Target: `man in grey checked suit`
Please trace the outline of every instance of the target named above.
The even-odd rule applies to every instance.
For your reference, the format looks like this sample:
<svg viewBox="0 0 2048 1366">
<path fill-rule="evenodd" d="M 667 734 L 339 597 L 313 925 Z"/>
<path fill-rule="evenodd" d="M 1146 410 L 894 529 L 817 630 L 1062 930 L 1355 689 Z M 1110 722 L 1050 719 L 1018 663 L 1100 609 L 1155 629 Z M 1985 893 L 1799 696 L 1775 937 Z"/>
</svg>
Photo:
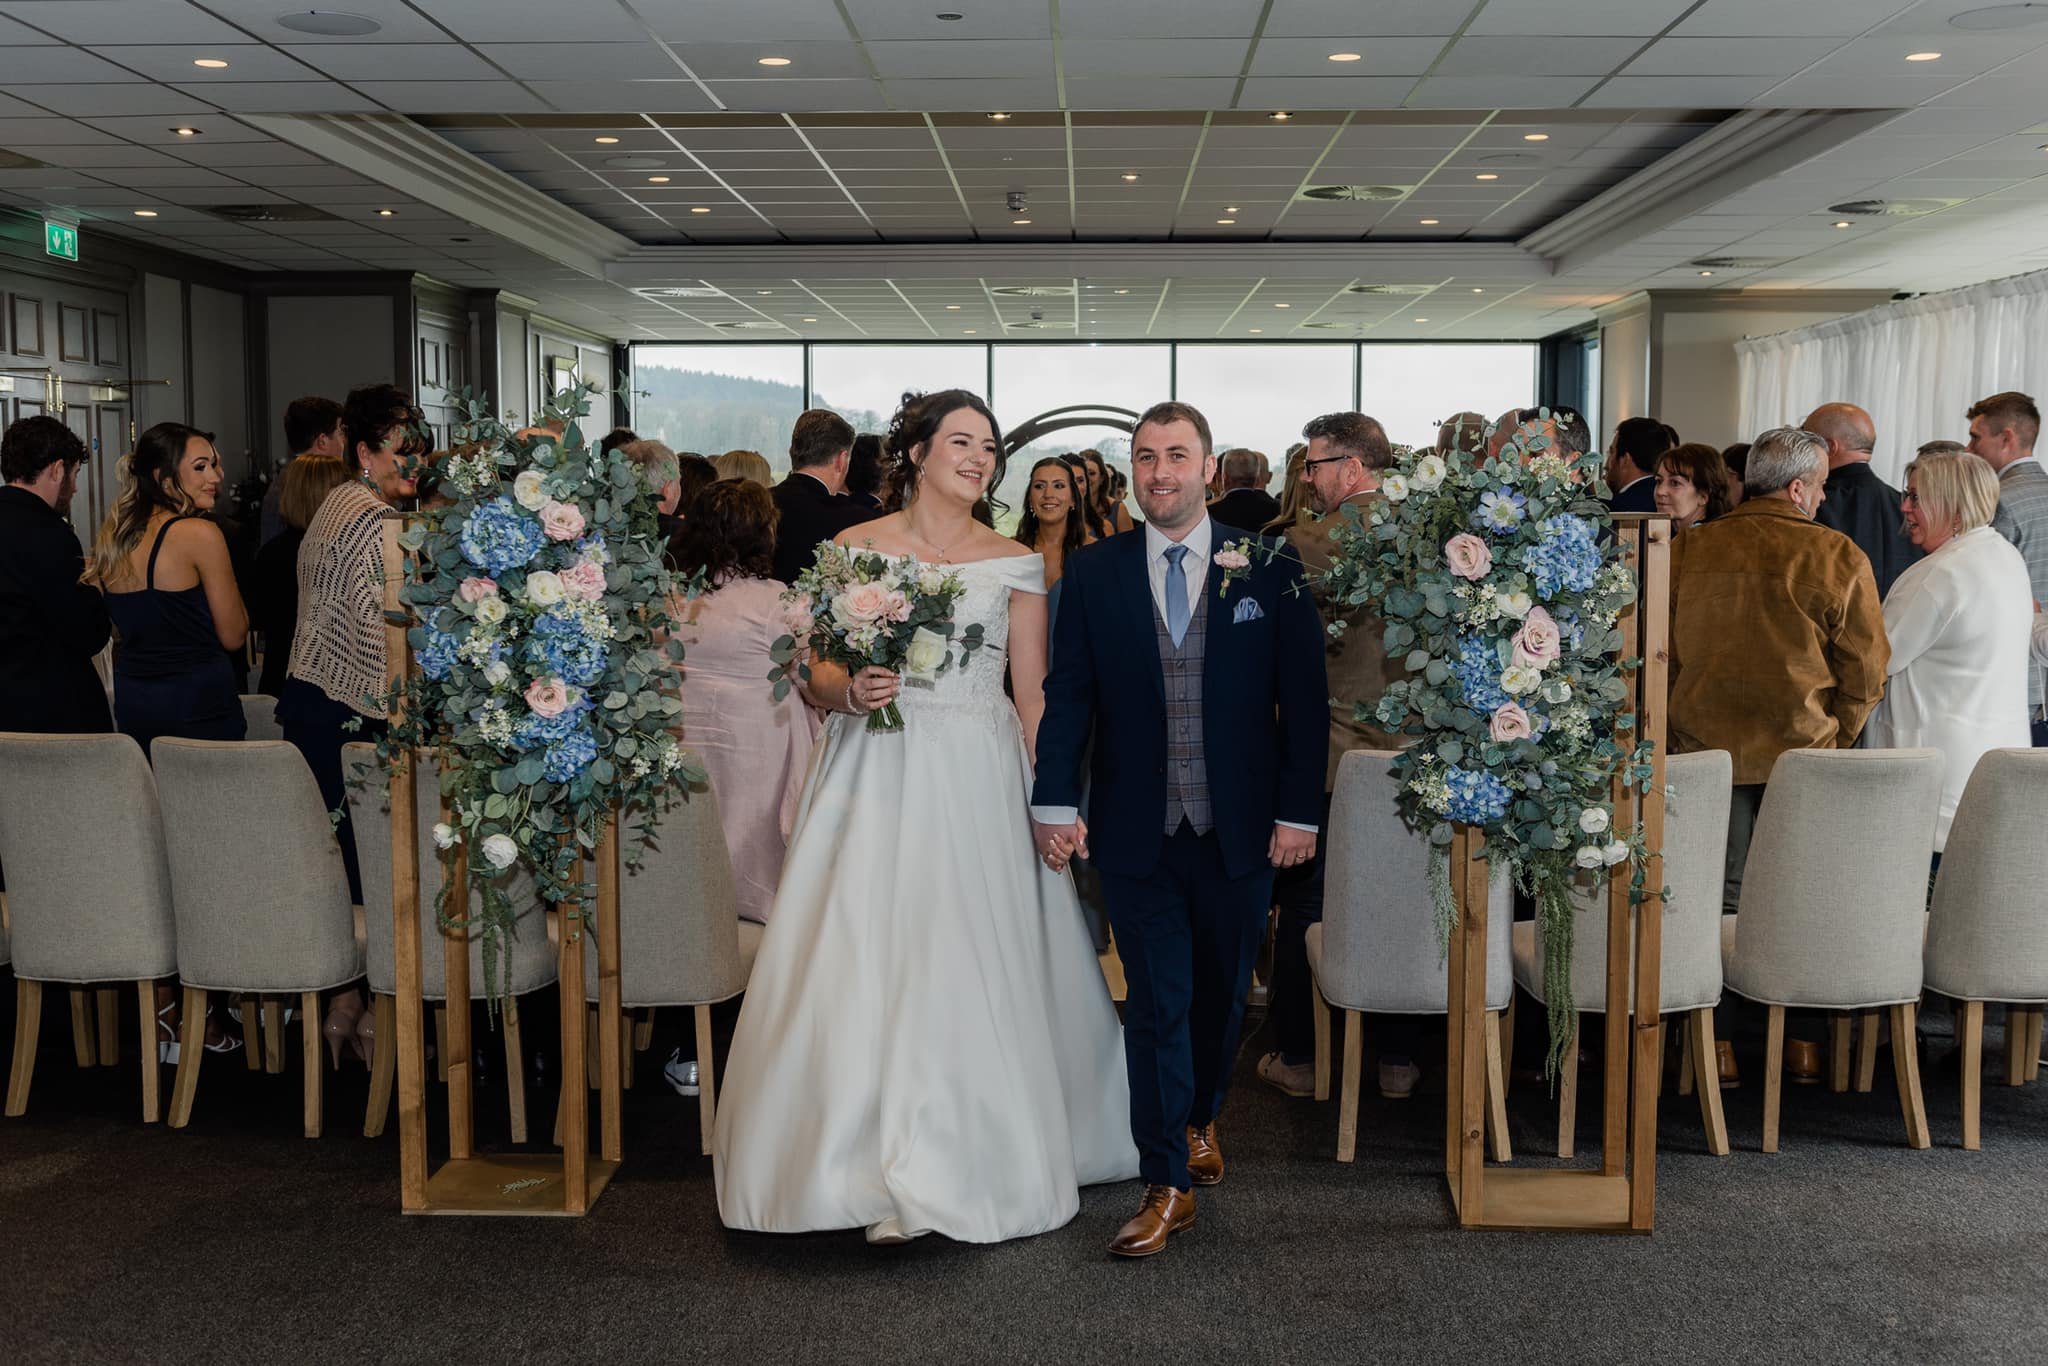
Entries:
<svg viewBox="0 0 2048 1366">
<path fill-rule="evenodd" d="M 1969 450 L 1985 459 L 1998 473 L 2001 493 L 1993 526 L 2020 550 L 2026 562 L 2035 603 L 2048 605 L 2048 473 L 2033 455 L 2040 428 L 2040 412 L 2033 398 L 2021 392 L 2007 391 L 1983 399 L 1969 409 Z M 2029 708 L 2034 746 L 2048 748 L 2048 719 L 2044 719 L 2044 681 L 2042 668 L 2030 667 Z"/>
</svg>

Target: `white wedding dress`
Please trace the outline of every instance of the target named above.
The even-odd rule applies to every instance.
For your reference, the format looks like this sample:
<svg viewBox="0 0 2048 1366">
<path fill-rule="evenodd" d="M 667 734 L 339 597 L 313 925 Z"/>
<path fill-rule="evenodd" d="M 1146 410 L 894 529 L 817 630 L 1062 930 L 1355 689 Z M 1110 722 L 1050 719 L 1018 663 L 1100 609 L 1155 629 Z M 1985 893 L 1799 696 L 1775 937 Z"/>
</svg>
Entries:
<svg viewBox="0 0 2048 1366">
<path fill-rule="evenodd" d="M 1052 874 L 1035 857 L 1028 817 L 1030 773 L 1015 710 L 1003 691 L 1011 589 L 1043 593 L 1041 557 L 1030 553 L 956 566 L 966 585 L 955 620 L 983 625 L 988 647 L 929 686 L 908 683 L 901 692 L 902 732 L 869 733 L 862 718 L 834 714 L 812 756 L 779 890 L 744 999 L 720 1096 L 713 1151 L 720 1217 L 729 1227 L 778 1233 L 865 1227 L 890 1237 L 935 1232 L 965 1242 L 986 1243 L 1060 1228 L 1078 1212 L 1080 1185 L 1136 1177 L 1121 1030 L 1067 874 Z"/>
</svg>

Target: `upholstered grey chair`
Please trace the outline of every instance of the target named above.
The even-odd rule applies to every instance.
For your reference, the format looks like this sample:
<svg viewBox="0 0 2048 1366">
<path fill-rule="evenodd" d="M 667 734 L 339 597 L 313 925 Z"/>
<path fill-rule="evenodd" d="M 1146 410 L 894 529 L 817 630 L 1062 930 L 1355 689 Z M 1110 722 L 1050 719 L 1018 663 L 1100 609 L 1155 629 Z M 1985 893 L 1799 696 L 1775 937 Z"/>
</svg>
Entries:
<svg viewBox="0 0 2048 1366">
<path fill-rule="evenodd" d="M 2039 1063 L 2041 1007 L 2048 1002 L 2048 906 L 2042 896 L 2048 874 L 2048 750 L 2008 749 L 1987 752 L 1978 762 L 1963 791 L 1935 884 L 1924 954 L 1925 987 L 1962 1003 L 1958 1032 L 1962 1050 L 1962 1146 L 1980 1148 L 1981 1071 L 1984 1006 L 1987 1001 L 2007 1004 L 2008 1079 L 2026 1078 Z"/>
<path fill-rule="evenodd" d="M 760 924 L 738 919 L 732 873 L 715 797 L 707 790 L 692 793 L 660 818 L 654 844 L 637 870 L 623 870 L 620 884 L 621 1004 L 626 1011 L 645 1007 L 688 1006 L 694 1008 L 702 1151 L 709 1153 L 715 1119 L 715 1085 L 710 1008 L 743 992 L 764 930 Z M 586 999 L 593 1004 L 598 1000 L 598 962 L 594 941 L 584 949 Z M 621 816 L 622 839 L 638 818 Z"/>
<path fill-rule="evenodd" d="M 343 747 L 343 774 L 356 778 L 359 764 L 367 771 L 362 782 L 349 786 L 347 796 L 355 832 L 363 888 L 367 979 L 373 998 L 374 1047 L 364 1133 L 369 1138 L 381 1135 L 390 1111 L 396 1063 L 394 924 L 392 919 L 391 828 L 387 780 L 372 745 L 359 743 Z M 502 1020 L 507 1098 L 512 1140 L 521 1144 L 528 1138 L 519 998 L 556 982 L 557 966 L 546 923 L 546 907 L 538 900 L 530 872 L 504 874 L 499 885 L 517 914 L 504 972 Z M 436 1005 L 439 1076 L 447 1078 L 445 936 L 437 930 L 437 913 L 443 885 L 443 865 L 431 829 L 441 819 L 438 768 L 431 758 L 423 757 L 415 763 L 417 830 L 422 931 L 421 972 L 423 999 Z M 469 995 L 474 1002 L 486 999 L 487 987 L 480 936 L 469 939 Z M 481 894 L 471 895 L 472 909 L 481 908 Z"/>
<path fill-rule="evenodd" d="M 1866 1049 L 1874 1049 L 1874 1011 L 1889 1008 L 1894 1068 L 1909 1145 L 1923 1149 L 1929 1142 L 1917 1062 L 1917 1003 L 1922 991 L 1927 888 L 1942 775 L 1943 755 L 1934 749 L 1788 750 L 1774 764 L 1748 855 L 1738 915 L 1722 919 L 1726 987 L 1768 1007 L 1762 1148 L 1777 1151 L 1786 1008 L 1866 1014 Z"/>
<path fill-rule="evenodd" d="M 1732 773 L 1731 757 L 1723 750 L 1671 756 L 1667 761 L 1666 784 L 1669 790 L 1663 847 L 1663 884 L 1672 894 L 1661 910 L 1660 1003 L 1663 1014 L 1684 1016 L 1689 1059 L 1707 1059 L 1705 1068 L 1693 1067 L 1709 1150 L 1717 1156 L 1729 1152 L 1715 1056 L 1713 1011 L 1722 996 L 1721 909 Z M 1571 989 L 1574 1008 L 1580 1017 L 1606 1012 L 1607 882 L 1603 877 L 1594 886 L 1575 890 Z M 1546 1004 L 1544 942 L 1532 920 L 1513 926 L 1514 979 L 1538 1004 Z M 1558 1156 L 1574 1155 L 1579 1029 L 1573 1039 L 1562 1060 L 1559 1093 Z M 1515 1011 L 1511 1006 L 1506 1023 L 1511 1058 Z M 1682 1078 L 1681 1091 L 1691 1086 L 1691 1078 Z M 1633 999 L 1633 941 L 1630 960 Z M 1657 909 L 1645 902 L 1642 914 Z"/>
<path fill-rule="evenodd" d="M 1448 966 L 1437 932 L 1427 838 L 1409 829 L 1400 814 L 1392 751 L 1354 750 L 1342 758 L 1333 790 L 1325 871 L 1324 919 L 1307 932 L 1307 954 L 1316 991 L 1317 1099 L 1329 1098 L 1330 1008 L 1344 1011 L 1345 1025 L 1337 1161 L 1354 1160 L 1363 1048 L 1361 1013 L 1444 1015 L 1448 1008 Z M 1511 887 L 1504 875 L 1493 880 L 1489 893 L 1486 979 L 1487 1117 L 1495 1161 L 1511 1160 L 1505 1113 L 1500 1012 L 1511 1003 Z"/>
<path fill-rule="evenodd" d="M 249 740 L 281 740 L 285 737 L 275 715 L 278 699 L 265 694 L 243 694 L 240 698 L 245 719 L 246 729 L 244 739 Z"/>
<path fill-rule="evenodd" d="M 172 896 L 155 781 L 139 747 L 126 735 L 37 735 L 0 733 L 0 863 L 6 867 L 17 995 L 17 1023 L 5 1113 L 16 1117 L 25 1111 L 38 1043 L 43 983 L 134 982 L 139 1018 L 143 1120 L 154 1123 L 159 1113 L 159 1059 L 155 982 L 177 972 Z M 93 1061 L 83 988 L 73 985 L 72 1012 L 81 1066 Z M 104 1064 L 116 1061 L 115 1020 L 102 996 L 98 1058 Z"/>
<path fill-rule="evenodd" d="M 313 1138 L 322 1132 L 321 993 L 359 978 L 364 970 L 340 852 L 313 776 L 298 750 L 284 741 L 223 742 L 159 738 L 151 749 L 161 799 L 177 932 L 178 968 L 184 989 L 182 1046 L 169 1121 L 175 1129 L 188 1123 L 198 1076 L 199 1043 L 208 991 L 298 996 L 304 1070 L 304 1133 Z"/>
</svg>

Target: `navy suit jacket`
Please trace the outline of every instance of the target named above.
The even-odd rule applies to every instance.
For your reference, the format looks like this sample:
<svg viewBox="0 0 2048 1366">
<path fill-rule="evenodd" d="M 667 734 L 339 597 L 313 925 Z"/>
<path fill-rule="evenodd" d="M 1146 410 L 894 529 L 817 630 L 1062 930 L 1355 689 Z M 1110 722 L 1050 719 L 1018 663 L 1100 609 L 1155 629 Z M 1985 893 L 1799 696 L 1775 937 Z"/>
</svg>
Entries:
<svg viewBox="0 0 2048 1366">
<path fill-rule="evenodd" d="M 1610 503 L 1610 511 L 1617 513 L 1650 513 L 1655 511 L 1655 478 L 1653 474 L 1639 479 L 1625 489 L 1616 493 Z"/>
<path fill-rule="evenodd" d="M 1065 567 L 1038 738 L 1033 806 L 1079 806 L 1083 758 L 1093 732 L 1090 855 L 1096 867 L 1115 876 L 1142 877 L 1154 872 L 1164 839 L 1167 747 L 1163 672 L 1145 556 L 1146 536 L 1141 527 L 1073 552 Z M 1208 596 L 1202 731 L 1216 832 L 1229 876 L 1244 877 L 1267 865 L 1273 823 L 1321 824 L 1328 708 L 1323 629 L 1299 560 L 1269 537 L 1259 544 L 1280 551 L 1268 563 L 1260 553 L 1219 598 L 1220 570 L 1211 563 L 1203 590 Z M 1260 614 L 1239 620 L 1240 603 L 1256 601 Z"/>
</svg>

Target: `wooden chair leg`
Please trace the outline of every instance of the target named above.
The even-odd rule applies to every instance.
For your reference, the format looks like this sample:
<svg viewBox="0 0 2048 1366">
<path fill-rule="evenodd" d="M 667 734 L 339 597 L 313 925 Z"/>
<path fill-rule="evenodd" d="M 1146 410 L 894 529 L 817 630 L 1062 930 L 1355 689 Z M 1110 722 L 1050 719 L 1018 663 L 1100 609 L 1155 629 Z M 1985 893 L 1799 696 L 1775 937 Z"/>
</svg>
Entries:
<svg viewBox="0 0 2048 1366">
<path fill-rule="evenodd" d="M 1836 1093 L 1845 1093 L 1849 1090 L 1851 1078 L 1851 1052 L 1852 1019 L 1847 1012 L 1836 1012 L 1831 1020 L 1830 1062 L 1831 1078 L 1831 1090 Z"/>
<path fill-rule="evenodd" d="M 1558 1136 L 1557 1153 L 1560 1158 L 1569 1158 L 1575 1155 L 1575 1135 L 1579 1062 L 1578 1057 L 1584 1016 L 1575 1014 L 1572 1036 L 1567 1044 L 1561 1065 L 1558 1086 Z"/>
<path fill-rule="evenodd" d="M 1501 1012 L 1490 1012 L 1485 1015 L 1485 1030 L 1488 1100 L 1486 1115 L 1494 1161 L 1503 1163 L 1512 1162 L 1512 1150 L 1507 1128 L 1505 1104 L 1506 1091 L 1503 1053 Z"/>
<path fill-rule="evenodd" d="M 89 1003 L 87 989 L 73 988 L 69 991 L 74 1048 L 76 1063 L 82 1070 L 96 1065 L 97 1057 L 92 1018 L 92 1008 Z"/>
<path fill-rule="evenodd" d="M 1980 1132 L 1982 1043 L 1984 1002 L 1979 1001 L 1963 1002 L 1963 1013 L 1958 1023 L 1961 1048 L 1961 1079 L 1962 1147 L 1967 1150 L 1979 1150 L 1982 1146 Z"/>
<path fill-rule="evenodd" d="M 1728 1156 L 1729 1144 L 1721 1097 L 1713 1012 L 1710 1007 L 1692 1011 L 1685 1027 L 1690 1057 L 1707 1060 L 1694 1066 L 1694 1077 L 1698 1090 L 1703 1124 L 1710 1153 L 1716 1156 Z"/>
<path fill-rule="evenodd" d="M 259 1024 L 259 1015 L 262 1004 L 261 998 L 253 995 L 245 995 L 240 999 L 241 1025 L 244 1045 L 243 1054 L 247 1069 L 252 1072 L 264 1070 L 264 1061 L 261 1051 L 261 1032 Z"/>
<path fill-rule="evenodd" d="M 1694 1035 L 1696 1031 L 1689 1019 L 1680 1030 L 1680 1063 L 1678 1093 L 1681 1097 L 1693 1094 L 1695 1079 L 1695 1058 Z"/>
<path fill-rule="evenodd" d="M 635 1077 L 633 1036 L 637 1026 L 628 1028 L 622 1020 L 620 1051 L 621 1057 L 620 1077 L 622 1090 L 629 1090 L 634 1086 Z"/>
<path fill-rule="evenodd" d="M 434 1006 L 435 1041 L 436 1045 L 437 1080 L 444 1085 L 447 1081 L 448 1053 L 448 1024 L 447 1007 L 445 1003 Z"/>
<path fill-rule="evenodd" d="M 1336 1158 L 1340 1162 L 1351 1163 L 1355 1156 L 1358 1104 L 1361 1085 L 1363 1032 L 1360 1012 L 1347 1009 L 1344 1013 L 1343 1055 L 1339 1123 Z"/>
<path fill-rule="evenodd" d="M 1765 1064 L 1762 1150 L 1767 1153 L 1778 1152 L 1780 1108 L 1784 1059 L 1785 1012 L 1784 1006 L 1773 1005 L 1768 1008 L 1767 1034 Z"/>
<path fill-rule="evenodd" d="M 1860 1093 L 1870 1093 L 1874 1086 L 1879 1015 L 1875 1010 L 1861 1012 L 1858 1034 L 1855 1090 Z"/>
<path fill-rule="evenodd" d="M 1511 984 L 1510 997 L 1502 1027 L 1502 1059 L 1503 1099 L 1513 1079 L 1512 1064 L 1515 1046 L 1518 1001 L 1520 993 Z"/>
<path fill-rule="evenodd" d="M 523 1043 L 521 1032 L 517 998 L 507 997 L 501 1012 L 501 1026 L 503 1030 L 508 1111 L 512 1142 L 523 1145 L 528 1139 Z"/>
<path fill-rule="evenodd" d="M 96 1029 L 99 1066 L 112 1067 L 119 1064 L 118 1034 L 119 1024 L 119 999 L 115 988 L 99 988 L 96 994 Z"/>
<path fill-rule="evenodd" d="M 279 997 L 265 997 L 262 1006 L 262 1028 L 264 1039 L 263 1069 L 267 1074 L 277 1075 L 283 1073 L 284 1031 L 283 1007 Z M 254 1067 L 254 1054 L 251 1050 L 251 1066 Z"/>
<path fill-rule="evenodd" d="M 2029 1008 L 2025 1039 L 2027 1054 L 2024 1081 L 2031 1082 L 2038 1074 L 2043 1054 L 2042 1036 L 2044 1011 L 2041 1007 Z"/>
<path fill-rule="evenodd" d="M 139 1031 L 143 1122 L 149 1125 L 158 1121 L 160 1113 L 160 1068 L 155 1009 L 155 985 L 153 981 L 141 980 L 135 984 L 140 1020 Z"/>
<path fill-rule="evenodd" d="M 1894 1066 L 1909 1146 L 1916 1149 L 1929 1148 L 1930 1141 L 1917 1060 L 1917 1004 L 1909 1002 L 1890 1006 Z"/>
<path fill-rule="evenodd" d="M 182 995 L 179 1060 L 175 1075 L 168 1127 L 179 1130 L 189 1123 L 204 1048 L 207 989 L 185 986 Z"/>
<path fill-rule="evenodd" d="M 588 1009 L 585 1039 L 586 1076 L 589 1090 L 594 1093 L 601 1089 L 601 1064 L 598 1039 L 599 1029 L 599 1013 L 596 1005 Z"/>
<path fill-rule="evenodd" d="M 632 1032 L 632 1048 L 637 1052 L 646 1052 L 652 1046 L 655 1015 L 655 1007 L 647 1007 L 635 1023 Z"/>
<path fill-rule="evenodd" d="M 1331 1063 L 1331 1009 L 1321 993 L 1319 987 L 1312 987 L 1315 1049 L 1314 1076 L 1314 1094 L 1317 1101 L 1327 1101 L 1330 1095 Z"/>
<path fill-rule="evenodd" d="M 318 1139 L 322 1134 L 324 1109 L 324 1071 L 320 1062 L 321 1034 L 320 996 L 318 992 L 303 992 L 300 997 L 300 1024 L 302 1036 L 302 1056 L 304 1071 L 304 1137 Z"/>
<path fill-rule="evenodd" d="M 695 1008 L 695 1026 L 699 1084 L 701 1149 L 704 1154 L 711 1154 L 715 1129 L 715 1066 L 710 1005 L 700 1005 Z"/>
<path fill-rule="evenodd" d="M 365 1137 L 376 1138 L 383 1132 L 389 1117 L 396 1070 L 397 1026 L 394 997 L 387 994 L 376 994 L 368 1007 L 373 1011 L 373 1038 L 370 1086 L 363 1131 Z"/>
<path fill-rule="evenodd" d="M 42 982 L 18 977 L 16 983 L 17 1002 L 15 1040 L 5 1110 L 6 1116 L 15 1117 L 24 1114 L 31 1083 L 39 1034 L 42 998 Z"/>
</svg>

